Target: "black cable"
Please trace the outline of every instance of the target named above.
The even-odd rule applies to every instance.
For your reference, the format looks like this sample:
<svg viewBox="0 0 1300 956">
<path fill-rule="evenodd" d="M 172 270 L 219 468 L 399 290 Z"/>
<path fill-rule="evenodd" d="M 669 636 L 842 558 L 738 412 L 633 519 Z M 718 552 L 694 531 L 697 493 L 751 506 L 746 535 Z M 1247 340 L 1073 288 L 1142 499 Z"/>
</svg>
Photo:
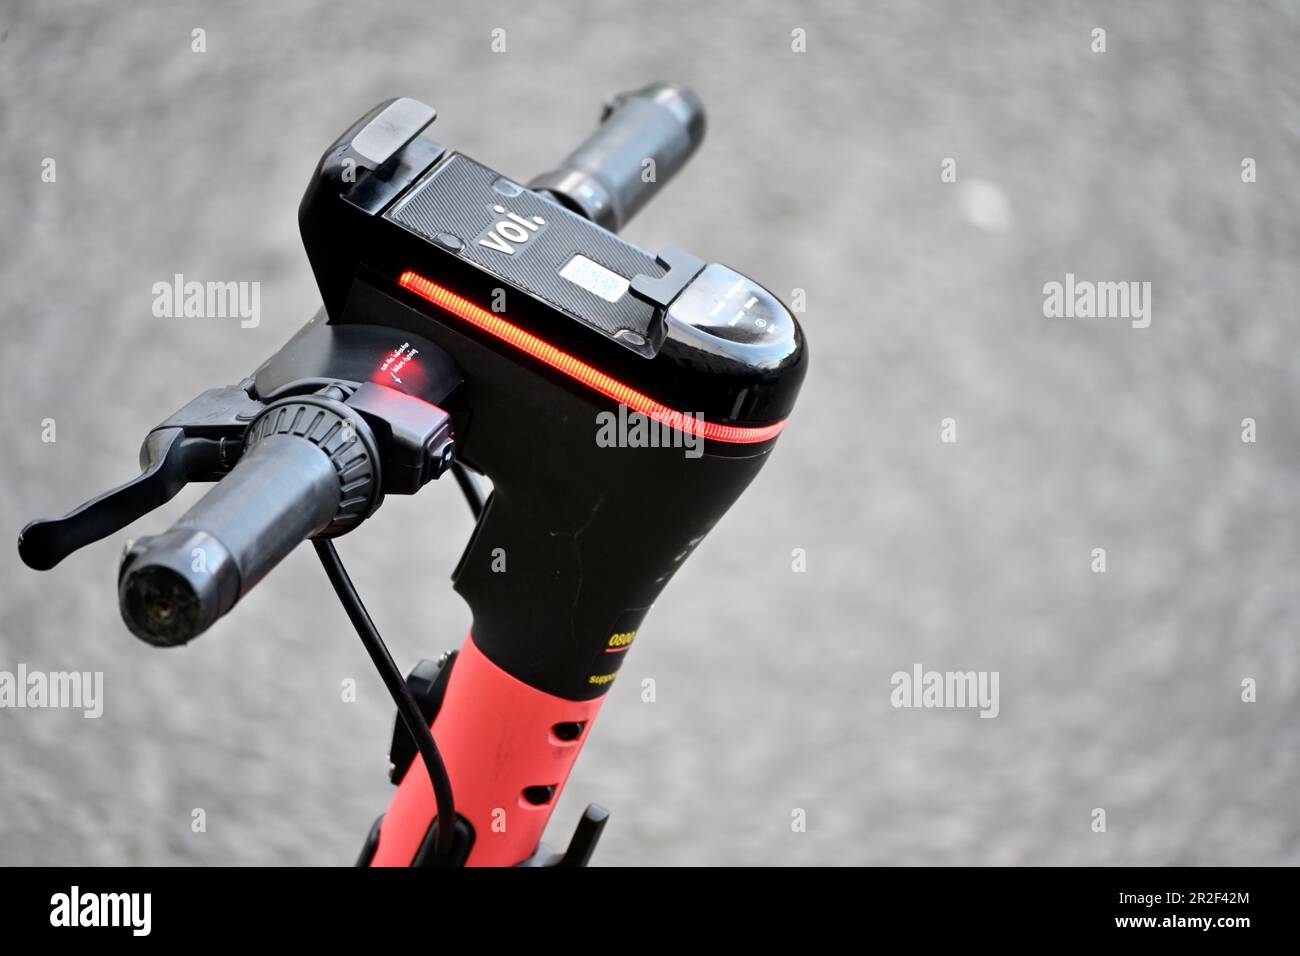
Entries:
<svg viewBox="0 0 1300 956">
<path fill-rule="evenodd" d="M 436 803 L 437 820 L 435 852 L 438 857 L 447 856 L 453 848 L 456 816 L 451 782 L 432 734 L 411 691 L 383 641 L 350 579 L 332 542 L 325 539 L 314 539 L 313 544 L 329 579 L 394 701 L 404 723 L 415 741 L 430 776 Z"/>
<path fill-rule="evenodd" d="M 452 473 L 463 493 L 474 517 L 479 518 L 485 506 L 485 497 L 473 473 L 459 461 L 452 461 Z"/>
</svg>

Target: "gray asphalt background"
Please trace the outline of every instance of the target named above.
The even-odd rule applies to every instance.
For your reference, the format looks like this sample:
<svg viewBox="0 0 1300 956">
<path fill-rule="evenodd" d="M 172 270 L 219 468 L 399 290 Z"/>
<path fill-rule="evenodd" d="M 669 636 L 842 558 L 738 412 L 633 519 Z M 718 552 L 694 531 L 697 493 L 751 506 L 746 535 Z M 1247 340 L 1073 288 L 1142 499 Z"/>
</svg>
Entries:
<svg viewBox="0 0 1300 956">
<path fill-rule="evenodd" d="M 548 167 L 591 128 L 604 95 L 663 77 L 691 84 L 710 108 L 709 139 L 688 170 L 626 233 L 650 250 L 672 243 L 740 268 L 783 295 L 805 288 L 812 367 L 797 413 L 765 472 L 664 592 L 606 705 L 554 818 L 550 841 L 563 843 L 587 800 L 613 809 L 599 864 L 1271 864 L 1300 862 L 1300 710 L 1297 361 L 1300 12 L 1291 4 L 1213 2 L 803 5 L 392 3 L 371 14 L 362 3 L 76 4 L 23 0 L 0 9 L 0 299 L 5 471 L 0 528 L 60 512 L 132 474 L 141 436 L 204 387 L 238 381 L 316 309 L 316 291 L 297 235 L 296 208 L 318 154 L 353 119 L 385 96 L 410 95 L 438 105 L 437 138 L 519 178 Z M 348 863 L 391 793 L 384 774 L 392 708 L 308 548 L 299 550 L 228 619 L 187 650 L 161 653 L 132 639 L 118 621 L 113 578 L 123 540 L 162 529 L 198 496 L 197 490 L 43 575 L 0 549 L 0 668 L 105 671 L 105 713 L 0 710 L 0 863 Z M 449 484 L 390 504 L 341 550 L 402 665 L 459 644 L 470 618 L 447 580 L 472 523 Z M 891 708 L 889 675 L 919 662 L 927 668 L 1000 672 L 1001 716 Z M 179 271 L 189 278 L 262 282 L 262 324 L 153 318 L 151 285 Z M 1065 276 L 1153 283 L 1153 324 L 1043 318 L 1042 285 Z M 1089 571 L 1093 547 L 1107 548 L 1109 572 Z M 1258 443 L 1240 442 L 1242 418 L 1258 420 Z M 940 183 L 942 158 L 958 160 L 958 182 Z M 957 419 L 957 444 L 938 441 L 944 417 Z M 190 52 L 192 28 L 207 29 L 207 53 Z M 1088 49 L 1095 26 L 1108 30 L 1106 54 Z M 807 30 L 807 54 L 789 51 L 793 28 Z M 1258 183 L 1240 181 L 1245 156 L 1258 161 Z M 806 548 L 807 573 L 791 572 L 791 549 Z M 1258 680 L 1258 702 L 1240 701 L 1244 677 Z M 492 28 L 507 30 L 507 52 L 490 52 Z M 57 183 L 40 182 L 45 156 L 57 159 Z M 1093 807 L 1107 809 L 1107 832 L 1091 832 Z M 657 680 L 657 702 L 640 701 L 643 678 Z M 344 679 L 358 680 L 359 701 L 341 701 Z M 40 441 L 44 418 L 57 420 L 57 442 Z M 807 833 L 791 832 L 793 809 L 807 811 Z M 207 811 L 207 833 L 190 832 L 196 807 Z"/>
</svg>

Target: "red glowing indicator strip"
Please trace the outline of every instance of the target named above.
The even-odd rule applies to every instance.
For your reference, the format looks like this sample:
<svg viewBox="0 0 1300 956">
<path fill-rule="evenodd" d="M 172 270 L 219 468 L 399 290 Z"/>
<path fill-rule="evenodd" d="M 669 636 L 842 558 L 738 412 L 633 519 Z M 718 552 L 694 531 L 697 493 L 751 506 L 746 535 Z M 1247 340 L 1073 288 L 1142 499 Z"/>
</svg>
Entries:
<svg viewBox="0 0 1300 956">
<path fill-rule="evenodd" d="M 732 426 L 705 421 L 666 406 L 495 314 L 411 271 L 404 271 L 399 278 L 399 285 L 495 337 L 630 409 L 685 433 L 721 442 L 744 444 L 767 441 L 778 435 L 785 425 L 784 420 L 765 426 Z"/>
</svg>

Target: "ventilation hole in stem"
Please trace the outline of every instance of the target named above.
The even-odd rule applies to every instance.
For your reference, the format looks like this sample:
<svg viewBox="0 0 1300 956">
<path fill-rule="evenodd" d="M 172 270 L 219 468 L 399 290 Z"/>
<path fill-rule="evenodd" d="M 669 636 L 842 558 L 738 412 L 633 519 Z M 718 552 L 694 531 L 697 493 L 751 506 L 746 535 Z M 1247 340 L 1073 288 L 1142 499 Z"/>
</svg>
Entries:
<svg viewBox="0 0 1300 956">
<path fill-rule="evenodd" d="M 569 741 L 576 740 L 582 733 L 585 725 L 584 722 L 578 722 L 563 722 L 555 724 L 552 728 L 552 733 L 558 738 L 563 741 Z"/>
<path fill-rule="evenodd" d="M 523 797 L 526 802 L 533 805 L 544 805 L 550 802 L 553 797 L 556 790 L 556 785 L 536 785 L 525 788 L 523 792 Z"/>
</svg>

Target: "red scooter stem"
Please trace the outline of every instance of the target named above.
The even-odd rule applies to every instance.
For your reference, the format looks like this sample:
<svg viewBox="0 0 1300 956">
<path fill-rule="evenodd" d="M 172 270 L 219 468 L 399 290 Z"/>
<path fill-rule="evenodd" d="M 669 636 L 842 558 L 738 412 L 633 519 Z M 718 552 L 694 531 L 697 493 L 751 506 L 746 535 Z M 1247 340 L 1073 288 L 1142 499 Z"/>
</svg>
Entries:
<svg viewBox="0 0 1300 956">
<path fill-rule="evenodd" d="M 432 731 L 454 787 L 456 812 L 472 828 L 473 840 L 465 866 L 512 866 L 530 859 L 537 849 L 547 823 L 603 699 L 573 701 L 554 696 L 524 684 L 492 663 L 477 649 L 471 633 L 455 659 Z M 423 762 L 416 759 L 401 781 L 383 818 L 371 866 L 409 866 L 415 860 L 437 814 L 430 779 Z"/>
</svg>

